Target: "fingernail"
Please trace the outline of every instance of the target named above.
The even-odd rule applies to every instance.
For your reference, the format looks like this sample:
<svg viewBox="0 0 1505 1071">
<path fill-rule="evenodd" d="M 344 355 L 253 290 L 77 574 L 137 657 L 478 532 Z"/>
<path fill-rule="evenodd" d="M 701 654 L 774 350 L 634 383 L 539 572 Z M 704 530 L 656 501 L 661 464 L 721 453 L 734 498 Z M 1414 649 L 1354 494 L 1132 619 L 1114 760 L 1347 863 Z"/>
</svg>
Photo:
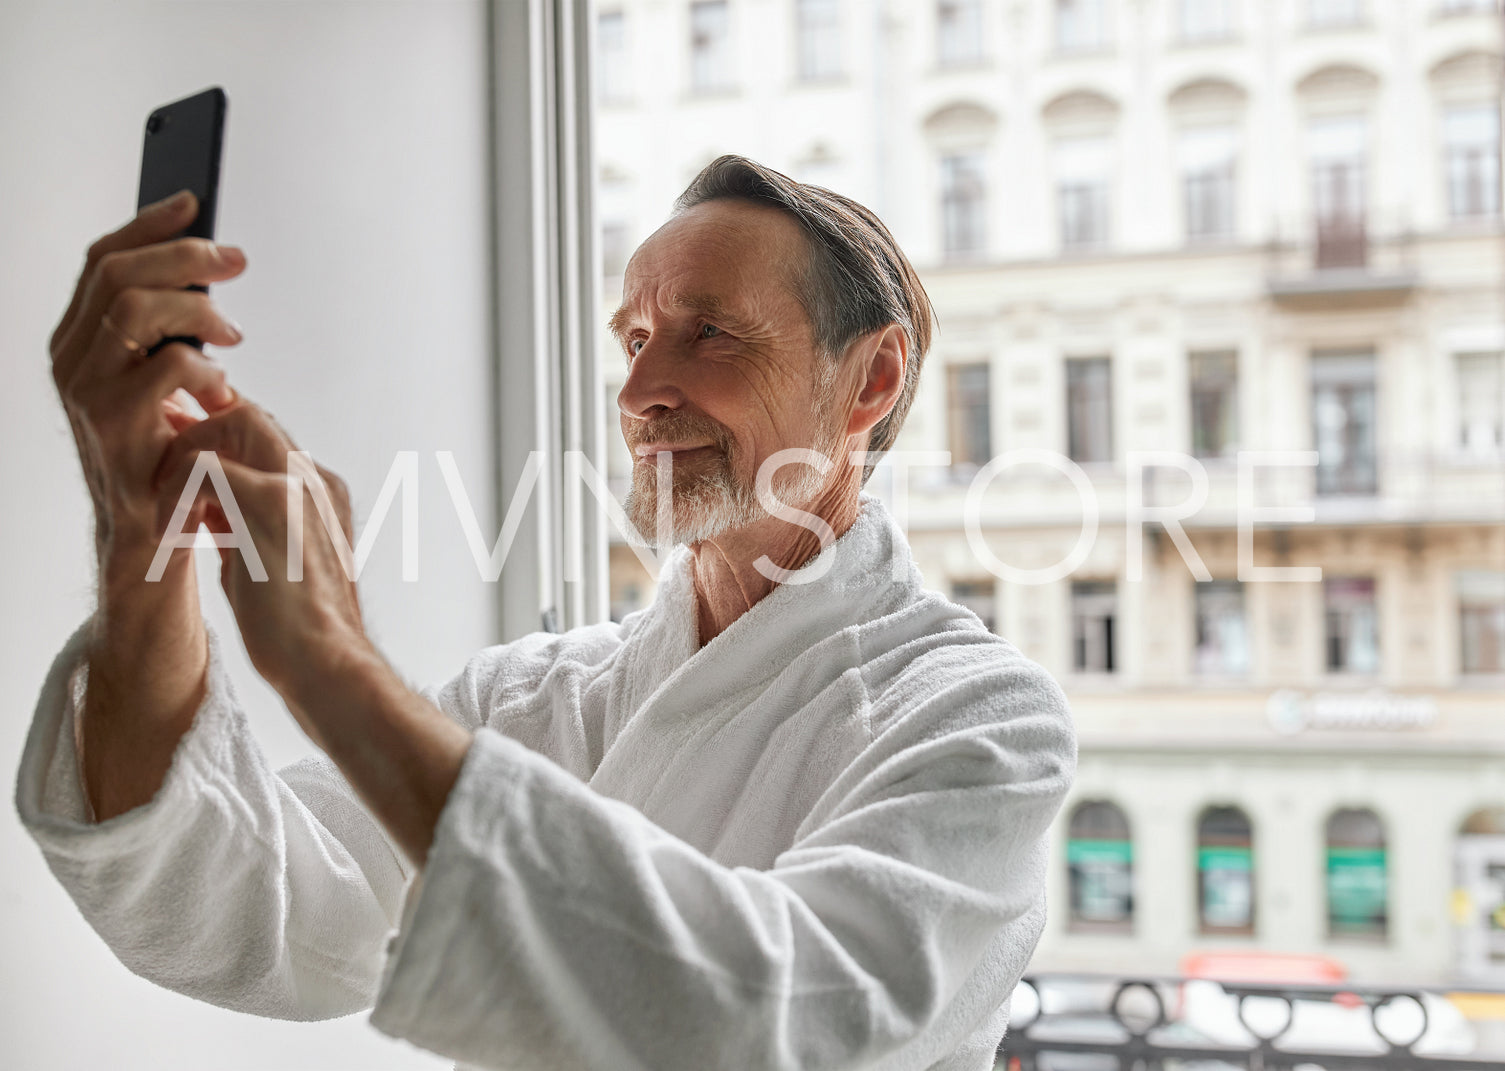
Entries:
<svg viewBox="0 0 1505 1071">
<path fill-rule="evenodd" d="M 191 190 L 185 188 L 161 202 L 167 210 L 177 210 L 186 206 L 193 195 Z"/>
<path fill-rule="evenodd" d="M 245 262 L 245 256 L 242 250 L 235 246 L 216 244 L 215 249 L 216 254 L 221 261 L 231 266 L 242 266 Z"/>
<path fill-rule="evenodd" d="M 226 318 L 225 322 L 227 327 L 233 335 L 235 342 L 239 342 L 243 340 L 244 336 L 243 328 L 233 319 Z"/>
</svg>

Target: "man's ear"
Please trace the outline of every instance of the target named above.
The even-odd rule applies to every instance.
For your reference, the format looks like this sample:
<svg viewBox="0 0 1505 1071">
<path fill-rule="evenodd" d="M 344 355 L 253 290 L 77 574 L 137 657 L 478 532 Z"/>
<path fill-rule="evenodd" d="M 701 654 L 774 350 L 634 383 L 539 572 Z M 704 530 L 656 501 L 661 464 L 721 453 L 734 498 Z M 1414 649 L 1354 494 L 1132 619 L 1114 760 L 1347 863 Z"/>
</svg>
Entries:
<svg viewBox="0 0 1505 1071">
<path fill-rule="evenodd" d="M 867 335 L 855 344 L 859 352 L 852 355 L 861 365 L 858 373 L 862 381 L 847 427 L 847 436 L 867 433 L 890 412 L 903 390 L 907 365 L 908 339 L 902 327 L 895 322 Z"/>
</svg>

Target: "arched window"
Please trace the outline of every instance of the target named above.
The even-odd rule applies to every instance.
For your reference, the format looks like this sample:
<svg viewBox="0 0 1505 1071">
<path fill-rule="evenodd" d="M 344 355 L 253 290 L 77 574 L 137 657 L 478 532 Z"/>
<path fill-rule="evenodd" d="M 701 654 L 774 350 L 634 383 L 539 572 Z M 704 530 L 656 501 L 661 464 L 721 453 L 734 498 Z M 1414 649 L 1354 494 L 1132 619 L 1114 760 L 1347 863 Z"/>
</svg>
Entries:
<svg viewBox="0 0 1505 1071">
<path fill-rule="evenodd" d="M 1388 914 L 1387 860 L 1383 827 L 1378 817 L 1368 809 L 1342 809 L 1332 814 L 1326 825 L 1326 878 L 1328 932 L 1331 937 L 1386 937 Z"/>
<path fill-rule="evenodd" d="M 1110 802 L 1095 801 L 1082 803 L 1073 811 L 1068 828 L 1067 857 L 1070 893 L 1069 929 L 1076 931 L 1103 932 L 1130 932 L 1133 921 L 1132 865 L 1132 845 L 1128 823 L 1122 809 Z"/>
<path fill-rule="evenodd" d="M 1202 813 L 1198 823 L 1198 895 L 1200 930 L 1205 934 L 1254 934 L 1254 868 L 1251 824 L 1244 812 L 1236 807 L 1210 807 Z"/>
<path fill-rule="evenodd" d="M 1505 987 L 1505 807 L 1485 807 L 1470 814 L 1462 824 L 1455 847 L 1454 914 L 1456 925 L 1457 971 L 1460 977 L 1473 984 Z"/>
</svg>

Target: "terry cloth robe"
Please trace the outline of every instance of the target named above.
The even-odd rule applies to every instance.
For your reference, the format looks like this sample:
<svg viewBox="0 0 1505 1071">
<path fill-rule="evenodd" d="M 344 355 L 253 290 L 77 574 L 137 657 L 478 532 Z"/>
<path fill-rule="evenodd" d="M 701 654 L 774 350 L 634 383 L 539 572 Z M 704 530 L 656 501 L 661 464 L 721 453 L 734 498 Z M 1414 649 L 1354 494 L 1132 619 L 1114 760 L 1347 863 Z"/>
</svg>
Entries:
<svg viewBox="0 0 1505 1071">
<path fill-rule="evenodd" d="M 655 604 L 623 620 L 486 648 L 428 697 L 474 736 L 442 811 L 425 868 L 417 873 L 329 760 L 318 754 L 274 773 L 254 739 L 226 676 L 219 639 L 210 638 L 207 693 L 154 800 L 102 823 L 92 823 L 79 780 L 75 718 L 87 685 L 80 630 L 56 659 L 39 699 L 15 789 L 20 817 L 84 916 L 130 970 L 163 986 L 225 1008 L 284 1019 L 323 1019 L 368 1010 L 377 1029 L 475 1068 L 634 1071 L 785 1069 L 990 1069 L 1007 1024 L 1009 1000 L 1045 922 L 1047 833 L 1075 770 L 1075 739 L 1065 699 L 1055 681 L 967 611 L 924 589 L 902 535 L 876 498 L 864 497 L 858 521 L 807 567 L 819 580 L 781 585 L 701 649 L 685 549 L 667 561 Z"/>
</svg>

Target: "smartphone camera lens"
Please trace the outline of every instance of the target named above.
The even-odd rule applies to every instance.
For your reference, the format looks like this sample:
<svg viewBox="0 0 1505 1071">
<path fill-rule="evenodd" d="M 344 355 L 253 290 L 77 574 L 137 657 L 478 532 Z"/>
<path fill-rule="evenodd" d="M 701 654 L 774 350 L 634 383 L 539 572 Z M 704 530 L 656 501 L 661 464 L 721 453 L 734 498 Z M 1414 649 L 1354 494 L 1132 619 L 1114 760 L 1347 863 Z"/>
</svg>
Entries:
<svg viewBox="0 0 1505 1071">
<path fill-rule="evenodd" d="M 167 119 L 161 113 L 150 115 L 146 125 L 147 134 L 154 134 L 158 132 L 166 125 Z"/>
</svg>

